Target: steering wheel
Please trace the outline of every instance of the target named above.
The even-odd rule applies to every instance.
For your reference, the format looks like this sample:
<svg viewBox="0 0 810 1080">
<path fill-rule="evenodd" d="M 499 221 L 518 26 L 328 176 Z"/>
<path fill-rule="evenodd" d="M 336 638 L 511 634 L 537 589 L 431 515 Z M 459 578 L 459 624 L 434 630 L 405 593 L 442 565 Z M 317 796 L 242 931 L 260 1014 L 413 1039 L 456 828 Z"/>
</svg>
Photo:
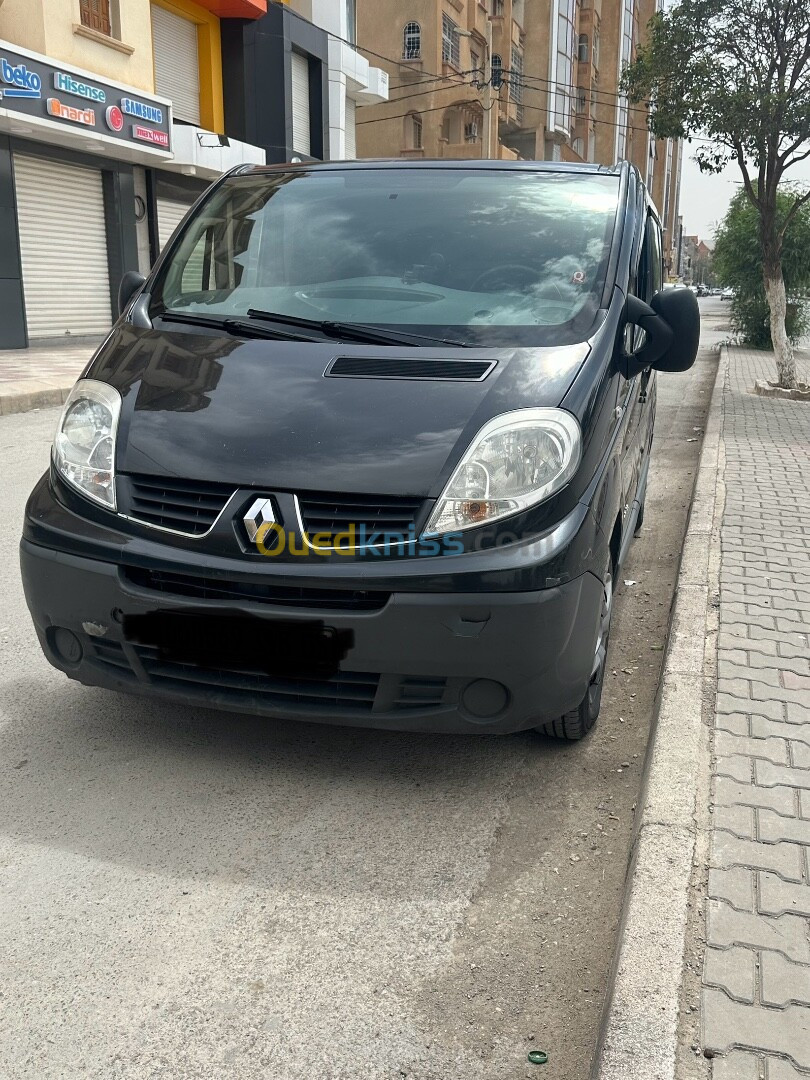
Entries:
<svg viewBox="0 0 810 1080">
<path fill-rule="evenodd" d="M 516 283 L 515 279 L 523 279 L 523 287 L 537 281 L 538 270 L 525 264 L 513 264 L 505 263 L 487 269 L 477 277 L 471 286 L 472 291 L 498 291 L 498 287 L 514 288 Z"/>
<path fill-rule="evenodd" d="M 502 264 L 484 271 L 471 285 L 471 291 L 491 291 L 500 284 L 504 284 L 509 288 L 514 288 L 514 275 L 518 275 L 524 278 L 524 288 L 529 285 L 535 285 L 538 277 L 538 270 L 523 264 Z M 544 282 L 535 288 L 534 294 L 537 299 L 565 300 L 560 288 L 553 282 Z"/>
</svg>

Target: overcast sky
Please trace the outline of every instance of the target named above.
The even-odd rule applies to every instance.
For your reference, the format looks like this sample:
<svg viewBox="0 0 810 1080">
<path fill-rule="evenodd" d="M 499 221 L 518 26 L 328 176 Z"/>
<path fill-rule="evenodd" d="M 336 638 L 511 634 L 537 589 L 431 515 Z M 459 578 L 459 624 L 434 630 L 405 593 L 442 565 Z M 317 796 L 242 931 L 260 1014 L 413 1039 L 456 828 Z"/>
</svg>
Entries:
<svg viewBox="0 0 810 1080">
<path fill-rule="evenodd" d="M 714 227 L 723 217 L 729 202 L 737 190 L 741 175 L 737 164 L 729 165 L 724 172 L 718 175 L 703 175 L 693 161 L 694 147 L 686 143 L 682 177 L 680 211 L 683 216 L 685 235 L 696 235 L 712 247 Z M 797 181 L 810 182 L 810 158 L 788 171 L 787 177 Z"/>
</svg>

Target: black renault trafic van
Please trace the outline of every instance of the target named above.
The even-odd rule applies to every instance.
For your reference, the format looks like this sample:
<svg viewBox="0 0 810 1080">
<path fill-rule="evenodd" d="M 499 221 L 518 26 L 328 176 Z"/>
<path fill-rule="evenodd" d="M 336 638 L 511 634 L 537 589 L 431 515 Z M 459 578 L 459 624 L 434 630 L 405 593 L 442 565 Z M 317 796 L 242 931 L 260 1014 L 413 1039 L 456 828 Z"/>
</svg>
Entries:
<svg viewBox="0 0 810 1080">
<path fill-rule="evenodd" d="M 121 284 L 121 317 L 70 394 L 59 423 L 50 467 L 29 498 L 20 553 L 26 598 L 49 662 L 86 684 L 236 711 L 397 729 L 493 733 L 533 728 L 572 740 L 584 736 L 598 717 L 616 573 L 643 516 L 656 398 L 656 371 L 685 371 L 696 358 L 699 330 L 697 303 L 690 290 L 663 290 L 661 226 L 636 169 L 536 162 L 399 161 L 236 168 L 216 182 L 189 212 L 147 280 L 130 273 Z"/>
</svg>

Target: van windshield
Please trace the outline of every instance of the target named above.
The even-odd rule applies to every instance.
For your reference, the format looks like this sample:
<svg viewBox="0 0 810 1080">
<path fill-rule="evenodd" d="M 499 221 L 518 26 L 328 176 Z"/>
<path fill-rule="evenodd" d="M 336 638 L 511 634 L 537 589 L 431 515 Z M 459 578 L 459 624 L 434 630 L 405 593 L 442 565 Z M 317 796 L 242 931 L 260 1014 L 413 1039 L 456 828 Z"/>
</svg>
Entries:
<svg viewBox="0 0 810 1080">
<path fill-rule="evenodd" d="M 255 172 L 229 178 L 213 190 L 184 229 L 152 289 L 152 317 L 168 312 L 244 318 L 252 308 L 302 318 L 452 336 L 483 344 L 565 344 L 586 338 L 600 305 L 618 204 L 619 176 L 584 173 L 504 170 L 354 168 L 344 170 Z"/>
</svg>

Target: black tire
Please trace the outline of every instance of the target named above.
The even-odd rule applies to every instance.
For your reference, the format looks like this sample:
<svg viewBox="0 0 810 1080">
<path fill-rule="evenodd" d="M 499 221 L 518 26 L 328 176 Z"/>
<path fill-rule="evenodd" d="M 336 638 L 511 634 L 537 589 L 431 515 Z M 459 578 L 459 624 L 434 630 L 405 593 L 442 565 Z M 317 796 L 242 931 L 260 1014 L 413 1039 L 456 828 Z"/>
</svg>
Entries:
<svg viewBox="0 0 810 1080">
<path fill-rule="evenodd" d="M 645 494 L 645 498 L 642 502 L 639 509 L 634 531 L 634 536 L 639 537 L 644 520 L 646 493 Z"/>
<path fill-rule="evenodd" d="M 595 666 L 587 692 L 578 706 L 556 719 L 534 729 L 541 734 L 568 741 L 578 741 L 584 738 L 595 725 L 599 717 L 605 674 L 613 601 L 613 560 L 610 556 L 604 576 L 602 607 L 600 613 L 600 629 L 594 661 Z"/>
</svg>

